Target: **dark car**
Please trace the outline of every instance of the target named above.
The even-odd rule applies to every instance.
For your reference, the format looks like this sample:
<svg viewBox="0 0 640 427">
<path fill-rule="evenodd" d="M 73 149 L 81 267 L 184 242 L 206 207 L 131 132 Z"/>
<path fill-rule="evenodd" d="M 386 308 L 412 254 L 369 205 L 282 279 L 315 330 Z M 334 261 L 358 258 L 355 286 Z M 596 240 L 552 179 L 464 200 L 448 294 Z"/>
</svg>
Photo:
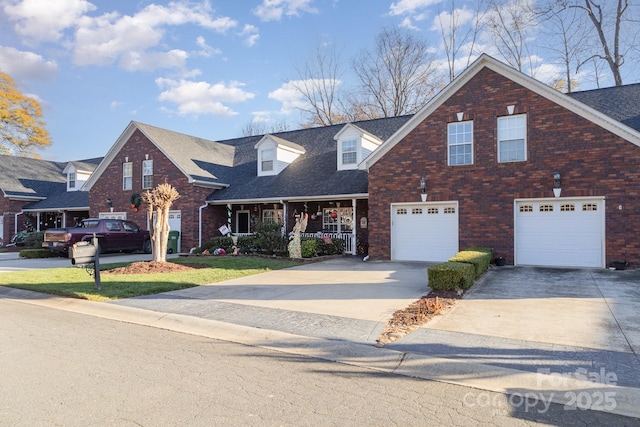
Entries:
<svg viewBox="0 0 640 427">
<path fill-rule="evenodd" d="M 116 219 L 101 219 L 85 219 L 76 227 L 61 229 L 50 229 L 45 231 L 42 247 L 66 255 L 70 246 L 79 241 L 91 241 L 94 235 L 98 238 L 101 253 L 110 252 L 132 252 L 136 250 L 151 254 L 151 242 L 149 232 L 131 221 Z"/>
</svg>

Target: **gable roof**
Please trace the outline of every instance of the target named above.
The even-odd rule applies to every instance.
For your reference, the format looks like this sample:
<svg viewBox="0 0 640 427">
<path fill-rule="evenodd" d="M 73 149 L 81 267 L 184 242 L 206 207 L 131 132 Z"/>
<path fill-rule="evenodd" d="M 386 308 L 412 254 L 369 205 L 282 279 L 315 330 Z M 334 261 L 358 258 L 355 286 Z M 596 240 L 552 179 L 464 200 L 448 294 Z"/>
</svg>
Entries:
<svg viewBox="0 0 640 427">
<path fill-rule="evenodd" d="M 132 121 L 120 136 L 116 142 L 110 149 L 83 188 L 90 189 L 112 161 L 136 130 L 140 130 L 166 157 L 170 161 L 186 176 L 191 183 L 220 188 L 229 184 L 212 172 L 206 165 L 213 164 L 225 167 L 232 167 L 236 159 L 236 149 L 232 146 L 138 122 Z"/>
<path fill-rule="evenodd" d="M 597 104 L 592 98 L 592 105 L 586 101 L 590 97 L 583 94 L 584 104 L 577 93 L 568 96 L 533 78 L 524 74 L 486 54 L 482 54 L 479 58 L 435 96 L 419 111 L 366 159 L 358 165 L 362 170 L 367 170 L 372 166 L 447 100 L 466 84 L 482 70 L 487 68 L 513 81 L 547 99 L 600 126 L 640 147 L 640 134 L 637 129 L 630 125 L 621 121 L 597 108 L 599 106 L 606 110 L 605 106 L 612 107 L 606 111 L 610 113 L 621 108 L 613 108 L 610 102 Z M 634 106 L 635 111 L 640 107 Z"/>
<path fill-rule="evenodd" d="M 318 199 L 326 198 L 331 199 L 337 196 L 348 197 L 368 194 L 368 178 L 366 172 L 358 170 L 337 170 L 337 160 L 335 135 L 347 126 L 354 126 L 366 133 L 385 141 L 412 116 L 400 116 L 355 122 L 351 124 L 342 124 L 275 133 L 269 135 L 292 143 L 304 149 L 304 153 L 276 176 L 257 176 L 257 152 L 253 150 L 247 152 L 240 162 L 231 168 L 218 168 L 212 173 L 228 177 L 226 182 L 233 182 L 232 186 L 213 192 L 206 200 L 211 203 L 223 203 L 261 200 L 267 202 L 274 202 L 282 200 L 307 200 L 311 197 Z M 265 136 L 260 135 L 233 140 L 221 141 L 221 143 L 233 145 L 238 151 L 248 146 L 252 147 Z"/>
<path fill-rule="evenodd" d="M 103 159 L 103 157 L 96 158 L 76 161 L 72 161 L 68 162 L 63 171 L 63 173 L 68 173 L 72 167 L 79 172 L 92 173 Z"/>
<path fill-rule="evenodd" d="M 30 200 L 43 199 L 57 192 L 66 191 L 66 177 L 62 172 L 66 163 L 48 161 L 44 160 L 4 155 L 0 155 L 0 168 L 3 172 L 0 175 L 0 188 L 6 197 L 25 200 Z"/>
</svg>

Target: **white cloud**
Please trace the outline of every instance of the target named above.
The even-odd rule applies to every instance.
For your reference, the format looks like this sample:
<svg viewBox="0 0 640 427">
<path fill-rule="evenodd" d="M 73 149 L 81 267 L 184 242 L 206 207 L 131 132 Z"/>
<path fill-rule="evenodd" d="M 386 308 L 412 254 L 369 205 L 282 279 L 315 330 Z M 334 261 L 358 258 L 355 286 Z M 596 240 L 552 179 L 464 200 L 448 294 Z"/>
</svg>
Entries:
<svg viewBox="0 0 640 427">
<path fill-rule="evenodd" d="M 268 93 L 268 98 L 273 99 L 282 103 L 281 112 L 284 114 L 289 114 L 300 109 L 305 110 L 310 108 L 309 103 L 305 99 L 298 88 L 318 88 L 324 86 L 323 80 L 319 79 L 308 79 L 304 80 L 292 80 L 284 84 L 279 88 Z M 335 81 L 336 86 L 341 84 L 341 81 Z M 330 85 L 334 84 L 332 80 L 329 84 Z"/>
<path fill-rule="evenodd" d="M 223 33 L 236 26 L 237 22 L 227 17 L 215 18 L 211 17 L 211 9 L 208 3 L 196 4 L 181 2 L 172 2 L 165 6 L 152 4 L 132 16 L 121 16 L 116 13 L 104 14 L 98 17 L 90 17 L 86 16 L 79 20 L 76 35 L 76 44 L 74 54 L 74 62 L 79 65 L 107 65 L 120 61 L 120 65 L 127 69 L 139 69 L 152 70 L 157 68 L 182 67 L 186 58 L 181 51 L 175 50 L 159 53 L 148 53 L 147 51 L 160 45 L 164 36 L 165 27 L 189 24 L 194 24 Z"/>
<path fill-rule="evenodd" d="M 300 12 L 317 13 L 317 9 L 310 5 L 313 0 L 263 0 L 263 2 L 253 10 L 253 13 L 263 21 L 270 21 L 279 20 L 282 18 L 283 14 L 287 16 L 299 16 Z"/>
<path fill-rule="evenodd" d="M 220 117 L 229 117 L 238 114 L 225 104 L 243 102 L 255 97 L 255 95 L 242 89 L 245 84 L 235 81 L 227 82 L 220 82 L 213 84 L 201 81 L 175 80 L 163 78 L 159 78 L 155 80 L 158 87 L 163 90 L 159 96 L 159 100 L 173 103 L 177 105 L 177 113 L 180 115 L 206 115 L 208 114 Z"/>
<path fill-rule="evenodd" d="M 433 5 L 441 2 L 443 0 L 401 0 L 391 4 L 389 14 L 393 16 L 401 15 L 406 14 L 414 14 L 419 10 L 427 8 Z"/>
<path fill-rule="evenodd" d="M 213 55 L 218 55 L 223 52 L 218 48 L 214 48 L 208 45 L 205 38 L 199 35 L 196 40 L 196 45 L 202 49 L 196 53 L 199 55 L 205 57 L 210 57 Z"/>
<path fill-rule="evenodd" d="M 0 70 L 7 74 L 17 82 L 24 82 L 30 80 L 41 80 L 46 81 L 51 79 L 58 71 L 58 67 L 55 62 L 46 60 L 41 56 L 32 52 L 20 51 L 12 47 L 0 46 Z"/>
<path fill-rule="evenodd" d="M 75 26 L 76 22 L 85 14 L 96 9 L 94 5 L 85 0 L 25 0 L 21 1 L 15 0 L 8 0 L 3 9 L 10 21 L 15 22 L 14 28 L 17 33 L 28 40 L 39 41 L 56 41 L 62 38 L 65 29 Z"/>
<path fill-rule="evenodd" d="M 255 26 L 247 24 L 244 27 L 240 35 L 246 37 L 245 44 L 250 47 L 254 46 L 256 44 L 260 37 L 258 33 L 259 29 Z"/>
</svg>

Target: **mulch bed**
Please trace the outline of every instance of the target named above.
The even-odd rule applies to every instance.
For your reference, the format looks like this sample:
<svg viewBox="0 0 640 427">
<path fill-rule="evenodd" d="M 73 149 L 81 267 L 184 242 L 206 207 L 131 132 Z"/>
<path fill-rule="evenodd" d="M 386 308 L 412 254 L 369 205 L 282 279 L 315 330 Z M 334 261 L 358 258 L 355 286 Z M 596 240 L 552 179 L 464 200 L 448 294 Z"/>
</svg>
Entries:
<svg viewBox="0 0 640 427">
<path fill-rule="evenodd" d="M 379 337 L 376 342 L 376 346 L 381 347 L 409 334 L 435 317 L 444 314 L 454 307 L 462 297 L 463 293 L 455 291 L 432 291 L 427 294 L 403 309 L 396 311 L 383 329 Z"/>
</svg>

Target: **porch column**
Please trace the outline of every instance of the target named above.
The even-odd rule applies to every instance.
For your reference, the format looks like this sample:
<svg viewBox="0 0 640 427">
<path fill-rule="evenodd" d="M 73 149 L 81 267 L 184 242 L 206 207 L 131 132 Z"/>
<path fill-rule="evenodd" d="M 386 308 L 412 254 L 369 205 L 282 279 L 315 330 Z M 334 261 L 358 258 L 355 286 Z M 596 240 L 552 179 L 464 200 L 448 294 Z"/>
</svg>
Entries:
<svg viewBox="0 0 640 427">
<path fill-rule="evenodd" d="M 229 229 L 229 233 L 232 234 L 232 217 L 231 219 L 232 213 L 232 206 L 231 204 L 227 204 L 226 206 L 227 212 L 227 228 Z"/>
<path fill-rule="evenodd" d="M 357 211 L 357 201 L 354 197 L 354 199 L 352 199 L 352 236 L 351 238 L 352 242 L 351 249 L 351 253 L 352 255 L 356 255 L 357 249 L 357 236 L 357 228 L 358 224 L 356 222 L 357 214 L 356 209 Z"/>
</svg>

